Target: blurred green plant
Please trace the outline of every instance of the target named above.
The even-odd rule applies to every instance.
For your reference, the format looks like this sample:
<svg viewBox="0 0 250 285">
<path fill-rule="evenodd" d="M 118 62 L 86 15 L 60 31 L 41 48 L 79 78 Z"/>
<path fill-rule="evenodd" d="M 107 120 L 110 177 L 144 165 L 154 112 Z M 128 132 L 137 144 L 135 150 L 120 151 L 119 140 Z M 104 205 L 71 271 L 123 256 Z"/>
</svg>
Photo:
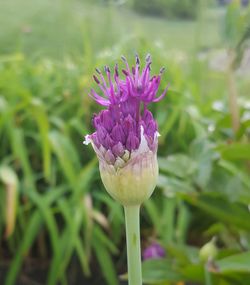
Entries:
<svg viewBox="0 0 250 285">
<path fill-rule="evenodd" d="M 198 11 L 197 6 L 199 0 L 192 1 L 188 0 L 168 0 L 170 1 L 162 0 L 158 0 L 154 1 L 146 0 L 142 1 L 138 0 L 133 0 L 132 6 L 135 10 L 136 11 L 147 15 L 162 16 L 170 18 L 190 19 L 194 19 L 197 15 Z"/>
<path fill-rule="evenodd" d="M 0 251 L 1 259 L 8 254 L 10 263 L 5 281 L 7 285 L 15 284 L 22 274 L 22 266 L 33 256 L 35 247 L 37 257 L 49 261 L 49 272 L 45 280 L 46 284 L 67 283 L 70 277 L 67 269 L 76 257 L 85 277 L 96 271 L 94 264 L 96 260 L 107 283 L 111 285 L 119 284 L 115 273 L 124 265 L 124 249 L 119 247 L 120 242 L 124 235 L 122 229 L 122 210 L 104 193 L 97 174 L 95 154 L 84 151 L 81 144 L 81 137 L 88 132 L 93 107 L 90 99 L 86 95 L 92 84 L 89 80 L 88 70 L 103 63 L 91 56 L 77 63 L 68 59 L 62 62 L 46 59 L 35 61 L 30 61 L 20 54 L 0 58 L 0 107 L 1 111 L 0 124 L 1 146 L 0 152 L 1 162 L 1 210 L 0 231 L 5 241 L 5 248 Z M 228 108 L 213 109 L 214 103 L 218 99 L 217 94 L 223 94 L 224 84 L 220 76 L 212 78 L 206 63 L 189 61 L 180 65 L 161 50 L 154 50 L 153 56 L 169 63 L 171 67 L 168 75 L 173 87 L 164 101 L 152 110 L 158 118 L 160 133 L 159 165 L 161 173 L 158 185 L 159 189 L 151 200 L 146 203 L 143 212 L 143 240 L 156 237 L 166 246 L 168 253 L 166 261 L 162 266 L 172 271 L 162 284 L 168 284 L 169 280 L 204 280 L 203 266 L 198 259 L 199 246 L 216 234 L 219 241 L 223 257 L 249 249 L 249 216 L 248 205 L 250 201 L 250 183 L 247 162 L 250 156 L 248 131 L 250 124 L 249 118 L 241 121 L 241 131 L 237 143 L 231 142 L 231 126 Z M 154 263 L 150 261 L 146 266 L 146 284 L 153 284 L 154 277 L 150 277 L 151 271 L 155 274 Z M 212 279 L 227 280 L 228 273 L 217 274 L 211 266 Z M 243 116 L 248 110 L 247 104 L 242 104 L 240 112 Z M 210 86 L 200 97 L 201 87 L 206 86 L 208 81 Z M 202 69 L 204 77 L 200 78 L 195 72 Z M 190 244 L 195 246 L 195 259 L 192 254 Z M 240 273 L 229 272 L 236 280 Z M 168 264 L 176 260 L 176 269 Z M 191 253 L 186 255 L 180 252 L 179 248 Z M 220 253 L 214 262 L 220 261 Z M 162 63 L 158 61 L 159 69 Z M 142 48 L 141 53 L 146 54 Z"/>
<path fill-rule="evenodd" d="M 238 94 L 239 122 L 237 136 L 233 135 L 230 110 L 227 103 L 228 84 L 223 73 L 209 69 L 209 60 L 190 56 L 185 52 L 177 50 L 171 51 L 165 47 L 145 40 L 124 39 L 108 49 L 104 47 L 98 53 L 93 46 L 93 26 L 86 24 L 83 30 L 83 56 L 66 56 L 61 61 L 43 56 L 28 57 L 23 53 L 14 53 L 0 56 L 0 234 L 1 238 L 0 255 L 0 283 L 9 285 L 15 284 L 24 278 L 37 279 L 44 284 L 79 284 L 85 278 L 89 284 L 119 285 L 117 273 L 124 273 L 125 250 L 121 245 L 124 238 L 122 209 L 107 196 L 100 182 L 95 155 L 82 147 L 81 140 L 84 134 L 89 133 L 91 115 L 95 110 L 87 94 L 92 86 L 89 78 L 95 67 L 102 67 L 104 62 L 114 63 L 122 53 L 130 55 L 135 47 L 142 57 L 150 51 L 154 59 L 156 72 L 163 64 L 168 68 L 167 81 L 172 84 L 166 99 L 152 109 L 159 123 L 159 155 L 160 177 L 157 190 L 142 210 L 143 245 L 152 239 L 158 239 L 167 251 L 166 259 L 145 261 L 143 268 L 145 284 L 169 284 L 193 282 L 206 285 L 206 270 L 215 285 L 250 284 L 249 260 L 250 240 L 249 212 L 250 194 L 249 163 L 250 157 L 250 115 L 249 100 L 246 96 L 249 92 L 249 76 L 243 73 L 236 81 Z M 200 249 L 216 235 L 218 255 L 204 266 L 199 257 Z M 249 30 L 244 28 L 235 42 L 235 47 L 246 47 Z M 34 276 L 31 264 L 42 276 Z M 105 38 L 104 28 L 98 32 Z M 25 51 L 32 49 L 32 45 L 27 45 Z"/>
<path fill-rule="evenodd" d="M 240 66 L 243 57 L 246 50 L 246 43 L 249 38 L 249 24 L 250 10 L 244 9 L 242 10 L 241 6 L 241 2 L 238 0 L 233 0 L 228 6 L 224 19 L 223 28 L 223 36 L 225 40 L 228 55 L 227 70 L 228 91 L 229 105 L 231 115 L 232 127 L 236 137 L 240 126 L 240 117 L 238 103 L 238 96 L 239 98 L 237 87 L 234 71 Z"/>
<path fill-rule="evenodd" d="M 45 60 L 34 65 L 26 62 L 20 54 L 12 57 L 0 59 L 0 86 L 1 116 L 0 120 L 1 144 L 1 159 L 0 178 L 2 182 L 1 190 L 1 219 L 0 224 L 1 232 L 5 231 L 7 246 L 1 254 L 9 253 L 13 258 L 6 277 L 5 284 L 15 284 L 23 263 L 32 253 L 32 248 L 36 245 L 42 258 L 51 258 L 46 284 L 55 284 L 60 280 L 66 280 L 66 269 L 73 255 L 77 256 L 85 276 L 89 276 L 90 272 L 89 263 L 91 252 L 95 252 L 98 261 L 109 284 L 118 284 L 111 255 L 119 252 L 116 246 L 108 237 L 111 223 L 100 210 L 94 207 L 88 192 L 92 184 L 92 194 L 101 187 L 92 183 L 96 170 L 96 160 L 81 148 L 81 138 L 89 126 L 84 125 L 84 119 L 89 122 L 88 97 L 82 95 L 82 85 L 87 88 L 87 82 L 82 75 L 82 71 L 69 62 L 63 64 Z M 111 201 L 107 199 L 102 204 L 109 203 L 109 214 L 115 211 L 116 215 L 122 215 Z M 114 224 L 123 223 L 117 219 Z M 45 245 L 48 238 L 49 246 Z M 95 200 L 99 200 L 98 195 Z"/>
</svg>

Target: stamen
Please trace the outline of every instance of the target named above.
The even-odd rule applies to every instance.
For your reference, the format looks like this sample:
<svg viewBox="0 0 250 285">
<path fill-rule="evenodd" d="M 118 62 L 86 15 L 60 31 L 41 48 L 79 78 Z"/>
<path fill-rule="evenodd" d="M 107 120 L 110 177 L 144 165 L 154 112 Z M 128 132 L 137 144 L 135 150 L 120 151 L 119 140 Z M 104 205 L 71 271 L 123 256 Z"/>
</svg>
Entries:
<svg viewBox="0 0 250 285">
<path fill-rule="evenodd" d="M 104 69 L 107 74 L 108 80 L 109 80 L 110 92 L 110 98 L 112 103 L 116 102 L 115 101 L 115 96 L 114 87 L 113 83 L 111 79 L 110 68 L 107 66 L 105 66 Z"/>
<path fill-rule="evenodd" d="M 130 73 L 130 71 L 128 62 L 126 58 L 124 57 L 126 56 L 121 56 L 121 58 L 126 65 L 127 71 L 129 75 Z"/>
<path fill-rule="evenodd" d="M 160 70 L 160 74 L 163 74 L 165 70 L 165 67 L 162 67 Z"/>
<path fill-rule="evenodd" d="M 122 55 L 121 58 L 126 64 L 127 62 L 127 61 L 126 57 Z"/>
<path fill-rule="evenodd" d="M 105 66 L 104 69 L 106 73 L 110 73 L 110 68 L 107 66 Z"/>
<path fill-rule="evenodd" d="M 127 71 L 123 69 L 122 72 L 125 76 L 128 76 L 129 75 L 128 71 Z"/>
<path fill-rule="evenodd" d="M 94 76 L 93 74 L 93 78 L 97 84 L 100 84 L 100 82 L 95 74 Z"/>
<path fill-rule="evenodd" d="M 101 73 L 100 69 L 96 68 L 95 69 L 98 74 L 102 74 Z"/>
<path fill-rule="evenodd" d="M 169 88 L 170 84 L 169 83 L 161 95 L 153 100 L 153 102 L 157 102 L 161 100 L 166 94 Z"/>
<path fill-rule="evenodd" d="M 152 55 L 148 54 L 146 56 L 146 60 L 147 64 L 149 62 L 151 62 L 151 56 Z"/>
<path fill-rule="evenodd" d="M 116 62 L 115 66 L 114 71 L 115 69 L 115 76 L 118 77 L 119 76 L 118 69 L 118 64 Z"/>
<path fill-rule="evenodd" d="M 136 54 L 136 64 L 139 65 L 140 65 L 140 60 L 138 54 Z"/>
</svg>

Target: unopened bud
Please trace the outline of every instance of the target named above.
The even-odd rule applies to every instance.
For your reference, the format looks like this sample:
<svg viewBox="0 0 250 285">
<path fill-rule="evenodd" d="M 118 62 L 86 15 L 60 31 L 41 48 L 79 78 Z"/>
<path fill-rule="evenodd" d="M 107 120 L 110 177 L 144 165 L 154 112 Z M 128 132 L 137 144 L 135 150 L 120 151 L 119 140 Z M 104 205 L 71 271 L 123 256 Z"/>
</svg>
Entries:
<svg viewBox="0 0 250 285">
<path fill-rule="evenodd" d="M 200 260 L 203 262 L 207 262 L 209 260 L 214 259 L 217 255 L 218 251 L 215 243 L 216 241 L 215 237 L 213 237 L 212 240 L 207 243 L 200 249 L 199 254 Z"/>
</svg>

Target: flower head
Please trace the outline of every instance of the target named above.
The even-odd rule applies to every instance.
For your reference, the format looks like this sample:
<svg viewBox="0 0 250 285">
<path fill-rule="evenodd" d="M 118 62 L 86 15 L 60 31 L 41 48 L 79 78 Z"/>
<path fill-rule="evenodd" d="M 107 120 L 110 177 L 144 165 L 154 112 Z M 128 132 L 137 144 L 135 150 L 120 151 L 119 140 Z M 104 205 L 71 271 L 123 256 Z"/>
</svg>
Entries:
<svg viewBox="0 0 250 285">
<path fill-rule="evenodd" d="M 85 137 L 85 144 L 91 142 L 99 159 L 102 179 L 106 188 L 115 199 L 122 200 L 117 196 L 127 196 L 123 187 L 128 187 L 127 183 L 132 183 L 135 188 L 141 186 L 138 180 L 144 180 L 150 190 L 141 197 L 137 196 L 136 190 L 132 191 L 135 195 L 134 199 L 125 200 L 121 203 L 136 203 L 147 198 L 153 191 L 158 173 L 158 168 L 156 158 L 156 154 L 158 143 L 158 128 L 152 114 L 147 107 L 149 103 L 158 101 L 165 96 L 167 89 L 157 98 L 157 93 L 164 69 L 162 68 L 158 75 L 150 76 L 151 57 L 147 55 L 144 69 L 140 73 L 140 61 L 137 55 L 135 65 L 131 70 L 125 57 L 121 57 L 125 64 L 125 69 L 122 70 L 123 76 L 123 80 L 119 75 L 118 68 L 115 64 L 113 79 L 112 78 L 110 68 L 106 66 L 105 70 L 107 81 L 100 70 L 96 69 L 97 75 L 92 76 L 100 89 L 102 96 L 98 94 L 92 89 L 89 95 L 99 104 L 107 108 L 94 116 L 93 121 L 93 125 L 96 131 L 92 134 Z M 144 175 L 141 173 L 144 168 Z M 114 191 L 114 187 L 119 188 Z"/>
</svg>

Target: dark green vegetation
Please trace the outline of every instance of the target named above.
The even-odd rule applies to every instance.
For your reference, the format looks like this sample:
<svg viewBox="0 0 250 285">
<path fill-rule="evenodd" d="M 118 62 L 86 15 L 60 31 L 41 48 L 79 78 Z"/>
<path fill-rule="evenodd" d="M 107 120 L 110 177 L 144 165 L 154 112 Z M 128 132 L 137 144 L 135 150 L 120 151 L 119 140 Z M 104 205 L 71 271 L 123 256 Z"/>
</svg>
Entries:
<svg viewBox="0 0 250 285">
<path fill-rule="evenodd" d="M 192 19 L 196 17 L 198 12 L 198 8 L 199 0 L 172 0 L 168 1 L 162 0 L 157 0 L 153 1 L 147 0 L 142 1 L 138 0 L 133 0 L 132 3 L 133 3 L 132 7 L 137 11 L 140 13 L 144 14 L 166 17 L 170 18 L 177 17 L 185 19 Z"/>
<path fill-rule="evenodd" d="M 197 22 L 173 21 L 139 16 L 125 7 L 84 4 L 80 1 L 15 1 L 1 2 L 0 7 L 0 180 L 0 234 L 1 238 L 0 257 L 0 284 L 31 284 L 32 279 L 41 284 L 119 284 L 117 275 L 126 272 L 123 211 L 121 207 L 109 197 L 101 183 L 96 158 L 91 148 L 82 145 L 83 135 L 91 132 L 91 118 L 97 107 L 87 95 L 90 88 L 96 87 L 91 78 L 94 68 L 117 62 L 122 66 L 119 55 L 126 54 L 131 64 L 135 50 L 143 58 L 149 51 L 152 55 L 154 73 L 163 65 L 168 68 L 161 85 L 162 90 L 168 82 L 172 85 L 165 99 L 151 108 L 158 120 L 160 133 L 159 150 L 160 179 L 156 190 L 152 197 L 141 210 L 143 248 L 153 239 L 157 240 L 167 249 L 167 257 L 162 260 L 153 260 L 143 263 L 145 284 L 167 285 L 188 282 L 192 284 L 245 285 L 250 283 L 250 180 L 249 175 L 250 145 L 249 141 L 250 115 L 249 92 L 250 88 L 249 73 L 236 71 L 249 37 L 248 23 L 236 5 L 228 9 L 224 29 L 218 24 L 224 20 L 224 13 L 214 8 L 200 11 Z M 223 71 L 212 69 L 210 64 L 217 60 L 215 48 L 225 48 L 230 54 L 225 64 L 229 67 Z M 201 247 L 210 243 L 202 251 L 202 260 L 199 254 Z M 216 240 L 215 245 L 209 242 L 214 236 Z M 214 255 L 214 245 L 218 253 Z"/>
</svg>

